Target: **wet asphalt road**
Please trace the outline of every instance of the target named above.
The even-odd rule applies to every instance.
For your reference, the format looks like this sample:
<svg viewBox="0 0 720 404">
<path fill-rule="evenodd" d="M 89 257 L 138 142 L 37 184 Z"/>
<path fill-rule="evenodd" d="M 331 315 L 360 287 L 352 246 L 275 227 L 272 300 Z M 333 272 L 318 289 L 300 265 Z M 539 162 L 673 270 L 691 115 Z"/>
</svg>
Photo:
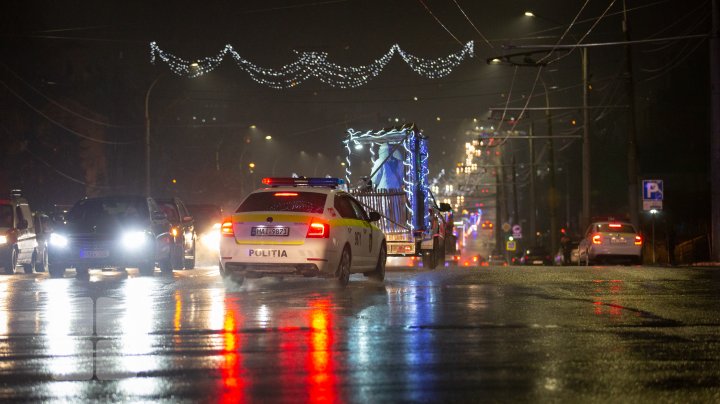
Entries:
<svg viewBox="0 0 720 404">
<path fill-rule="evenodd" d="M 126 273 L 93 271 L 89 281 L 74 279 L 72 270 L 62 279 L 50 279 L 45 274 L 0 276 L 0 401 L 99 401 L 356 402 L 720 402 L 720 269 L 625 267 L 545 267 L 449 268 L 433 271 L 408 268 L 390 268 L 384 285 L 353 274 L 349 288 L 343 290 L 322 279 L 250 280 L 240 287 L 221 279 L 214 268 L 205 268 L 143 278 L 132 268 Z"/>
</svg>

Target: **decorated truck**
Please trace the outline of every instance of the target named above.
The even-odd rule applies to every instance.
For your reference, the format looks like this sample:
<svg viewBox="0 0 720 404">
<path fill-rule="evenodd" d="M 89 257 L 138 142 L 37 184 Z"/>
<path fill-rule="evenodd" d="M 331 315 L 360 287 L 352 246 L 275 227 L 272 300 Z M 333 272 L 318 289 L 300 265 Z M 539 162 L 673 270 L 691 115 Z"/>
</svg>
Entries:
<svg viewBox="0 0 720 404">
<path fill-rule="evenodd" d="M 453 223 L 446 221 L 446 213 L 453 211 L 448 203 L 437 203 L 429 187 L 428 139 L 413 123 L 374 131 L 359 132 L 350 128 L 343 142 L 347 152 L 346 161 L 346 181 L 349 192 L 369 210 L 381 213 L 379 224 L 386 235 L 388 256 L 422 256 L 423 266 L 432 269 L 444 264 L 446 253 L 452 254 L 455 247 L 452 229 Z M 354 166 L 368 167 L 359 163 L 370 158 L 371 172 L 353 173 Z"/>
</svg>

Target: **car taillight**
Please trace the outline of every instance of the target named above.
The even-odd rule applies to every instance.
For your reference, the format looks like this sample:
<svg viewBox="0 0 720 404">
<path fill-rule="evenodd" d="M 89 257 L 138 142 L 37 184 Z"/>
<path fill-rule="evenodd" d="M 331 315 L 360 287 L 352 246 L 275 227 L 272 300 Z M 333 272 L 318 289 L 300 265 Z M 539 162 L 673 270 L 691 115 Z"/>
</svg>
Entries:
<svg viewBox="0 0 720 404">
<path fill-rule="evenodd" d="M 602 242 L 601 235 L 597 234 L 594 234 L 592 238 L 592 243 L 595 244 L 601 244 Z"/>
<path fill-rule="evenodd" d="M 221 235 L 225 237 L 234 237 L 234 235 L 233 224 L 231 220 L 227 220 L 222 223 L 221 228 Z"/>
<path fill-rule="evenodd" d="M 634 244 L 637 245 L 642 245 L 642 237 L 640 235 L 636 235 L 635 238 Z"/>
<path fill-rule="evenodd" d="M 306 238 L 329 238 L 329 224 L 316 222 L 311 222 L 309 226 L 307 231 Z"/>
</svg>

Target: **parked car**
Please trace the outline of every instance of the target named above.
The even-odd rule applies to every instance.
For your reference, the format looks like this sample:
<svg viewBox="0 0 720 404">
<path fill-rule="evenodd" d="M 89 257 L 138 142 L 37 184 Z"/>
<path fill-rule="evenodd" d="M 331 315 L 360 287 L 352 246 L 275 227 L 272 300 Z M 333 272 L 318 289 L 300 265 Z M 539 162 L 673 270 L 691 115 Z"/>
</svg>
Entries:
<svg viewBox="0 0 720 404">
<path fill-rule="evenodd" d="M 196 255 L 196 239 L 195 222 L 184 203 L 180 198 L 174 197 L 172 198 L 159 198 L 155 200 L 158 206 L 166 215 L 172 226 L 171 232 L 174 243 L 172 265 L 174 269 L 192 269 L 195 267 Z"/>
<path fill-rule="evenodd" d="M 520 263 L 523 265 L 552 265 L 552 258 L 548 250 L 544 247 L 537 246 L 535 247 L 531 247 L 525 250 L 524 254 L 520 257 Z"/>
<path fill-rule="evenodd" d="M 13 274 L 17 265 L 21 265 L 26 273 L 31 273 L 35 270 L 38 259 L 37 241 L 32 213 L 28 201 L 22 197 L 19 191 L 14 190 L 8 199 L 0 199 L 0 263 L 6 274 Z"/>
<path fill-rule="evenodd" d="M 79 277 L 87 276 L 90 268 L 138 268 L 142 275 L 152 275 L 157 264 L 164 273 L 172 272 L 171 253 L 174 241 L 170 232 L 171 226 L 166 216 L 159 208 L 153 199 L 142 196 L 120 195 L 116 196 L 85 198 L 78 201 L 68 213 L 63 223 L 54 228 L 50 236 L 48 260 L 49 272 L 52 277 L 62 277 L 67 268 L 75 268 Z"/>
<path fill-rule="evenodd" d="M 588 265 L 599 262 L 605 263 L 612 262 L 631 264 L 642 264 L 642 251 L 643 237 L 631 223 L 627 222 L 611 220 L 593 222 L 587 229 L 584 237 L 579 244 L 579 261 Z"/>
</svg>

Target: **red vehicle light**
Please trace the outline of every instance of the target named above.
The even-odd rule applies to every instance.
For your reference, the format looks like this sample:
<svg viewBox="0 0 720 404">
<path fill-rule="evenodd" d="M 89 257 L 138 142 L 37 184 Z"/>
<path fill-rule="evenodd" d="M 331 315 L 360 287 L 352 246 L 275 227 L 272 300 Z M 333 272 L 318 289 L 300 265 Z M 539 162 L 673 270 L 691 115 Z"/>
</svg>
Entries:
<svg viewBox="0 0 720 404">
<path fill-rule="evenodd" d="M 274 195 L 274 196 L 279 197 L 291 197 L 298 196 L 298 193 L 294 192 L 276 192 Z"/>
<path fill-rule="evenodd" d="M 472 258 L 473 262 L 477 262 L 478 261 L 478 257 L 476 256 L 475 256 Z"/>
<path fill-rule="evenodd" d="M 229 219 L 225 219 L 227 220 L 224 220 L 221 226 L 221 235 L 225 237 L 234 237 L 233 222 Z"/>
<path fill-rule="evenodd" d="M 620 224 L 611 223 L 610 225 L 609 223 L 609 227 L 612 228 L 620 228 L 623 226 Z"/>
<path fill-rule="evenodd" d="M 311 222 L 307 231 L 306 238 L 329 238 L 329 224 L 316 222 Z"/>
<path fill-rule="evenodd" d="M 636 235 L 635 238 L 634 244 L 637 245 L 642 245 L 642 237 L 640 235 Z"/>
<path fill-rule="evenodd" d="M 594 234 L 592 238 L 592 243 L 595 244 L 602 244 L 601 235 L 599 234 Z"/>
</svg>

